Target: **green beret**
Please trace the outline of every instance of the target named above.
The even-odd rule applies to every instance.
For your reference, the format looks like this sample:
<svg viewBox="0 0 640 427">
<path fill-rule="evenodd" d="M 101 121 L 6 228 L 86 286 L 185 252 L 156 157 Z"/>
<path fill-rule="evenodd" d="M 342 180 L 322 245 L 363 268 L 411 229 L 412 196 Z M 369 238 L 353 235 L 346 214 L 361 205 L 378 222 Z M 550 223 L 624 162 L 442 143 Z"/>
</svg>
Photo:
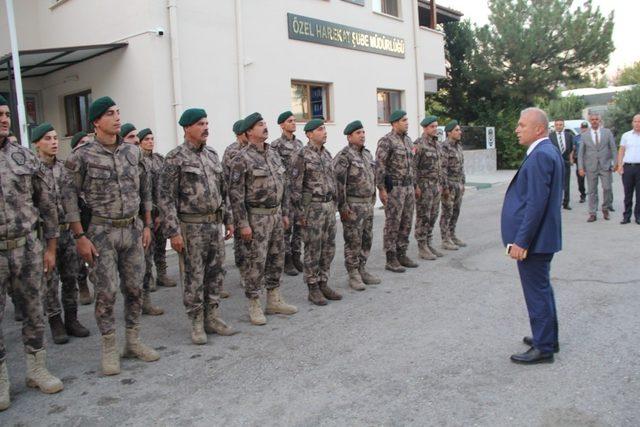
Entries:
<svg viewBox="0 0 640 427">
<path fill-rule="evenodd" d="M 407 114 L 405 111 L 401 110 L 396 110 L 392 112 L 389 119 L 389 122 L 392 123 L 401 119 Z"/>
<path fill-rule="evenodd" d="M 83 131 L 79 131 L 81 132 L 78 132 L 74 135 L 73 136 L 70 142 L 71 147 L 72 149 L 76 147 L 81 139 L 87 136 L 87 133 Z"/>
<path fill-rule="evenodd" d="M 0 106 L 8 105 L 8 101 L 1 95 L 0 96 Z"/>
<path fill-rule="evenodd" d="M 89 121 L 93 122 L 98 119 L 103 115 L 104 115 L 107 110 L 116 104 L 110 97 L 106 96 L 97 99 L 93 102 L 89 108 Z"/>
<path fill-rule="evenodd" d="M 244 124 L 244 120 L 242 119 L 240 119 L 233 124 L 232 130 L 235 135 L 239 135 L 243 133 L 242 128 L 243 130 Z"/>
<path fill-rule="evenodd" d="M 148 128 L 146 128 L 138 132 L 137 136 L 140 141 L 142 141 L 147 135 L 152 134 L 152 130 Z"/>
<path fill-rule="evenodd" d="M 455 127 L 459 125 L 458 121 L 456 120 L 451 120 L 450 123 L 449 121 L 445 127 L 445 132 L 451 132 Z"/>
<path fill-rule="evenodd" d="M 421 127 L 425 127 L 437 121 L 437 116 L 429 115 L 430 116 L 426 116 L 420 123 Z"/>
<path fill-rule="evenodd" d="M 362 121 L 357 120 L 348 124 L 343 131 L 344 135 L 350 135 L 357 130 L 364 128 L 361 122 Z"/>
<path fill-rule="evenodd" d="M 207 117 L 207 114 L 205 110 L 200 108 L 191 108 L 184 111 L 181 116 L 179 120 L 179 125 L 183 127 L 189 126 L 197 122 L 201 119 Z"/>
<path fill-rule="evenodd" d="M 285 111 L 278 116 L 277 122 L 278 124 L 282 124 L 285 121 L 290 117 L 294 115 L 291 111 Z"/>
<path fill-rule="evenodd" d="M 136 128 L 132 123 L 125 123 L 125 124 L 121 126 L 120 135 L 123 138 L 131 132 L 137 129 Z"/>
<path fill-rule="evenodd" d="M 313 119 L 309 121 L 308 121 L 304 127 L 304 132 L 309 132 L 313 131 L 319 127 L 324 125 L 324 120 L 320 119 Z"/>
<path fill-rule="evenodd" d="M 255 124 L 263 120 L 263 118 L 260 113 L 256 112 L 247 116 L 243 121 L 244 121 L 244 125 L 242 129 L 242 133 L 244 133 L 251 129 Z"/>
<path fill-rule="evenodd" d="M 44 137 L 46 133 L 47 133 L 54 130 L 53 126 L 49 123 L 43 123 L 38 126 L 32 130 L 31 137 L 31 143 L 35 143 Z"/>
</svg>

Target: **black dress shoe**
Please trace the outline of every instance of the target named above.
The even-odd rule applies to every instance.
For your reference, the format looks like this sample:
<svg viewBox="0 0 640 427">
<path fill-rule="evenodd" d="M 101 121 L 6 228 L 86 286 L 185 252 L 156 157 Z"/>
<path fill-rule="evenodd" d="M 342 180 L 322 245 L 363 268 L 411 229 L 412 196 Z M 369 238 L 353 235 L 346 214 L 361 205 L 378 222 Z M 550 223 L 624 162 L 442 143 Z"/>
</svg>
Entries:
<svg viewBox="0 0 640 427">
<path fill-rule="evenodd" d="M 626 218 L 622 218 L 624 219 L 619 223 L 622 224 L 629 224 L 631 222 L 630 219 Z"/>
<path fill-rule="evenodd" d="M 544 353 L 532 346 L 528 351 L 523 353 L 517 354 L 513 354 L 510 358 L 512 362 L 522 364 L 554 363 L 554 357 L 553 353 Z"/>
<path fill-rule="evenodd" d="M 613 207 L 610 207 L 609 206 L 608 211 L 612 212 L 615 212 L 615 209 Z"/>
<path fill-rule="evenodd" d="M 640 218 L 638 218 L 635 220 L 636 224 L 639 224 L 640 226 Z"/>
<path fill-rule="evenodd" d="M 526 336 L 524 337 L 523 338 L 523 343 L 531 347 L 533 347 L 533 344 L 532 337 Z M 557 343 L 554 345 L 554 349 L 553 351 L 554 353 L 558 353 L 559 351 L 559 343 Z"/>
<path fill-rule="evenodd" d="M 580 203 L 585 203 L 586 198 L 581 196 L 579 202 Z"/>
<path fill-rule="evenodd" d="M 572 209 L 569 205 L 565 205 L 564 204 L 563 209 L 568 210 L 572 210 Z"/>
</svg>

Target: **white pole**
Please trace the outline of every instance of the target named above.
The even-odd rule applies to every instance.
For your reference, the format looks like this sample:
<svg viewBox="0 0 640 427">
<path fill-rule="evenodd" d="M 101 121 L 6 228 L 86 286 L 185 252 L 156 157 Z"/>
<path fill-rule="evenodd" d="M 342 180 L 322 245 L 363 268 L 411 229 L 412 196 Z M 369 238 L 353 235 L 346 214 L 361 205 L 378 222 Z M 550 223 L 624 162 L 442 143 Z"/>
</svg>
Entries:
<svg viewBox="0 0 640 427">
<path fill-rule="evenodd" d="M 178 126 L 178 121 L 182 112 L 182 94 L 180 66 L 179 41 L 178 38 L 179 34 L 178 29 L 177 4 L 177 0 L 167 0 L 167 6 L 169 13 L 169 30 L 172 73 L 173 100 L 174 118 L 174 124 L 176 132 L 176 146 L 183 142 L 184 137 L 182 128 Z"/>
<path fill-rule="evenodd" d="M 21 143 L 24 147 L 29 147 L 27 125 L 24 102 L 20 64 L 18 45 L 15 24 L 15 20 L 13 4 L 13 0 L 6 0 L 8 26 L 11 44 L 13 73 L 15 84 L 18 114 L 19 128 Z"/>
</svg>

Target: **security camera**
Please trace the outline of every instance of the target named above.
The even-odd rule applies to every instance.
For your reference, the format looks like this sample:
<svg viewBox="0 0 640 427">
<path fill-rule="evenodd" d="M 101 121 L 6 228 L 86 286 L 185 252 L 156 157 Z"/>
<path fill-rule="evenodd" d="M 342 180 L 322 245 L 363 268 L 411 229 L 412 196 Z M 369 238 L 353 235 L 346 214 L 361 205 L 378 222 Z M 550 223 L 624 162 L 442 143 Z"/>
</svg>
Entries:
<svg viewBox="0 0 640 427">
<path fill-rule="evenodd" d="M 165 31 L 164 30 L 162 27 L 158 27 L 154 30 L 158 36 L 163 36 Z"/>
</svg>

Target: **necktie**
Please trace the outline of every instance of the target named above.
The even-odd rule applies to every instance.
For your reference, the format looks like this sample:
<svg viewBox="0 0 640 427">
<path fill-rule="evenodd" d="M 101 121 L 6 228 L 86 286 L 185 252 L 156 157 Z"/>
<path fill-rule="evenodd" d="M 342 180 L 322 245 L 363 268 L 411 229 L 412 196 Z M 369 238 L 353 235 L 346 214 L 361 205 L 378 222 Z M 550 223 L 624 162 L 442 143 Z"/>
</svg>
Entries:
<svg viewBox="0 0 640 427">
<path fill-rule="evenodd" d="M 599 140 L 599 133 L 597 129 L 595 132 L 595 142 L 596 146 L 598 146 L 600 141 Z"/>
<path fill-rule="evenodd" d="M 561 153 L 564 153 L 566 148 L 562 133 L 558 133 L 559 148 L 560 148 Z"/>
</svg>

